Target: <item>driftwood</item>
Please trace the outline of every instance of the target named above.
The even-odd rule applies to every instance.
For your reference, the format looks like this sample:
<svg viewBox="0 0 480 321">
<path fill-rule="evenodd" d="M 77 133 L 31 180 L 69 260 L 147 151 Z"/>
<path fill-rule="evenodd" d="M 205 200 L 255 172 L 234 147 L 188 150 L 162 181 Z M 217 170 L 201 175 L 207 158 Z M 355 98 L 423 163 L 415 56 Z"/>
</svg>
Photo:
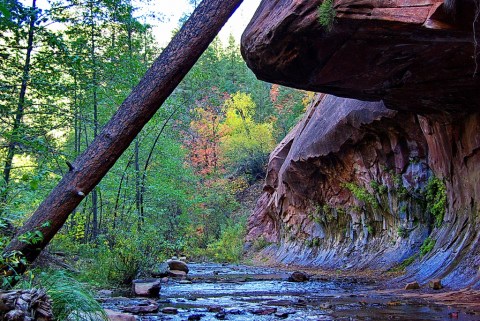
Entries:
<svg viewBox="0 0 480 321">
<path fill-rule="evenodd" d="M 4 292 L 0 292 L 0 321 L 48 321 L 53 320 L 52 308 L 49 296 L 41 289 L 32 289 L 28 290 L 19 290 Z"/>
</svg>

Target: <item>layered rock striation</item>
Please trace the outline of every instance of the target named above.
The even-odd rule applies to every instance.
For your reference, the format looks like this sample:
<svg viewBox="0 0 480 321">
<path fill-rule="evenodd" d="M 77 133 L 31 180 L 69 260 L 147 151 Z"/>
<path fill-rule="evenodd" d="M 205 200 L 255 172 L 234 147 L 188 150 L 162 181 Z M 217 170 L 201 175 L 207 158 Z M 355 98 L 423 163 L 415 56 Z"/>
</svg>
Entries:
<svg viewBox="0 0 480 321">
<path fill-rule="evenodd" d="M 477 67 L 479 60 L 474 42 L 480 31 L 475 33 L 476 1 L 457 1 L 447 6 L 441 1 L 365 1 L 335 0 L 332 6 L 335 17 L 331 30 L 318 22 L 318 8 L 322 1 L 263 0 L 242 38 L 242 53 L 249 66 L 261 79 L 298 88 L 329 93 L 318 95 L 303 119 L 271 154 L 264 191 L 249 221 L 249 242 L 261 239 L 272 244 L 264 250 L 281 262 L 330 267 L 391 269 L 403 262 L 408 277 L 424 282 L 432 278 L 442 278 L 445 285 L 453 287 L 469 286 L 480 287 L 480 216 L 478 206 L 480 199 L 480 84 Z"/>
</svg>

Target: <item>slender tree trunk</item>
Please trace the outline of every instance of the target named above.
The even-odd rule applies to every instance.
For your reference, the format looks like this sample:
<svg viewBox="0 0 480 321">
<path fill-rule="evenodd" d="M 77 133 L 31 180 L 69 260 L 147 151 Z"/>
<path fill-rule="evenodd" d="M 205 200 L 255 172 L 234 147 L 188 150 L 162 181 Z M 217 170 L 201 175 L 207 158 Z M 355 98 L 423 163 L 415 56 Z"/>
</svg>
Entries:
<svg viewBox="0 0 480 321">
<path fill-rule="evenodd" d="M 211 42 L 234 11 L 241 4 L 242 0 L 204 0 L 199 5 L 185 24 L 153 64 L 146 74 L 85 152 L 74 161 L 73 167 L 64 177 L 19 231 L 17 235 L 4 250 L 5 254 L 16 250 L 22 252 L 28 262 L 33 262 L 42 250 L 49 242 L 63 225 L 71 212 L 100 181 L 127 148 L 144 126 L 152 117 L 192 67 Z M 18 237 L 26 232 L 40 230 L 44 236 L 42 241 L 34 245 L 23 243 Z M 26 265 L 21 264 L 12 271 L 8 266 L 0 266 L 0 273 L 24 273 Z"/>
<path fill-rule="evenodd" d="M 147 171 L 149 166 L 156 146 L 160 138 L 168 123 L 177 111 L 178 107 L 177 106 L 167 118 L 164 122 L 151 147 L 147 158 L 144 165 L 140 185 L 140 217 L 144 218 L 145 215 L 144 198 L 146 191 L 146 185 Z"/>
<path fill-rule="evenodd" d="M 140 181 L 141 183 L 140 175 L 139 152 L 139 137 L 135 138 L 134 159 L 135 181 L 135 202 L 137 211 L 138 219 L 138 226 L 139 230 L 140 230 L 144 222 L 144 218 L 141 212 L 142 205 L 141 198 L 141 194 Z"/>
<path fill-rule="evenodd" d="M 33 49 L 33 45 L 35 25 L 37 18 L 36 0 L 33 0 L 31 8 L 29 27 L 28 31 L 27 48 L 23 70 L 19 98 L 10 139 L 7 152 L 3 173 L 4 189 L 0 197 L 0 201 L 2 204 L 6 204 L 8 197 L 8 186 L 10 182 L 11 171 L 16 150 L 16 145 L 19 138 L 21 126 L 23 121 L 25 104 L 25 100 L 29 78 L 31 65 L 31 54 Z"/>
<path fill-rule="evenodd" d="M 98 78 L 97 71 L 96 52 L 95 26 L 94 7 L 93 0 L 91 0 L 90 3 L 91 25 L 91 53 L 92 75 L 93 116 L 93 121 L 94 131 L 93 135 L 94 139 L 98 136 L 98 103 L 97 94 Z M 91 239 L 96 241 L 98 234 L 98 194 L 97 187 L 95 187 L 91 193 L 92 203 L 92 220 Z"/>
</svg>

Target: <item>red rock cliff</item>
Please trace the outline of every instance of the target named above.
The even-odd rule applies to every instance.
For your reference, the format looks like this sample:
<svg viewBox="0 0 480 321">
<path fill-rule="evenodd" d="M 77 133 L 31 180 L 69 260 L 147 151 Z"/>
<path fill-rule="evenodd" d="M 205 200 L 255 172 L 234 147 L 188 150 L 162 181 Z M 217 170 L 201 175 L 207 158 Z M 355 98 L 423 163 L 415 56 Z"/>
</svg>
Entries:
<svg viewBox="0 0 480 321">
<path fill-rule="evenodd" d="M 271 155 L 265 190 L 249 222 L 248 241 L 262 237 L 277 245 L 266 248 L 278 261 L 332 267 L 367 267 L 387 269 L 415 254 L 415 263 L 408 267 L 408 275 L 424 282 L 433 277 L 442 277 L 445 284 L 453 286 L 480 285 L 480 118 L 480 84 L 477 66 L 480 60 L 474 45 L 474 34 L 480 35 L 479 23 L 472 23 L 476 13 L 474 1 L 457 1 L 448 10 L 442 1 L 365 1 L 337 0 L 333 2 L 335 17 L 332 29 L 328 30 L 318 22 L 318 7 L 322 1 L 263 0 L 242 38 L 242 53 L 247 63 L 260 79 L 304 89 L 322 92 L 346 98 L 321 94 L 314 102 L 304 118 Z M 444 216 L 439 218 L 427 194 L 431 193 L 433 176 L 446 185 L 447 204 Z M 423 255 L 416 255 L 427 236 L 436 243 L 433 250 Z"/>
</svg>

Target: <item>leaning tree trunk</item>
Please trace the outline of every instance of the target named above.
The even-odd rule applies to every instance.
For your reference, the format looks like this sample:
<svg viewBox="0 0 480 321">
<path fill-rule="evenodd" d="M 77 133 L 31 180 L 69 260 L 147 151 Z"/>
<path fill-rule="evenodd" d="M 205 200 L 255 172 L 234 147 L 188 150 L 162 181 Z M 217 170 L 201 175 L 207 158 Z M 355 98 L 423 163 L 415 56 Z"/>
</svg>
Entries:
<svg viewBox="0 0 480 321">
<path fill-rule="evenodd" d="M 137 86 L 122 104 L 108 123 L 83 154 L 78 157 L 73 164 L 69 165 L 70 170 L 19 231 L 17 235 L 4 250 L 4 255 L 13 251 L 20 251 L 29 263 L 33 262 L 39 254 L 63 225 L 72 211 L 99 182 L 127 148 L 136 136 L 168 97 L 195 63 L 243 0 L 203 0 L 188 20 L 166 48 L 156 60 Z M 42 240 L 35 244 L 28 242 L 22 242 L 20 236 L 30 232 L 40 231 L 43 235 Z M 0 267 L 0 273 L 8 274 L 23 273 L 26 268 L 24 264 L 12 268 L 5 266 Z"/>
</svg>

